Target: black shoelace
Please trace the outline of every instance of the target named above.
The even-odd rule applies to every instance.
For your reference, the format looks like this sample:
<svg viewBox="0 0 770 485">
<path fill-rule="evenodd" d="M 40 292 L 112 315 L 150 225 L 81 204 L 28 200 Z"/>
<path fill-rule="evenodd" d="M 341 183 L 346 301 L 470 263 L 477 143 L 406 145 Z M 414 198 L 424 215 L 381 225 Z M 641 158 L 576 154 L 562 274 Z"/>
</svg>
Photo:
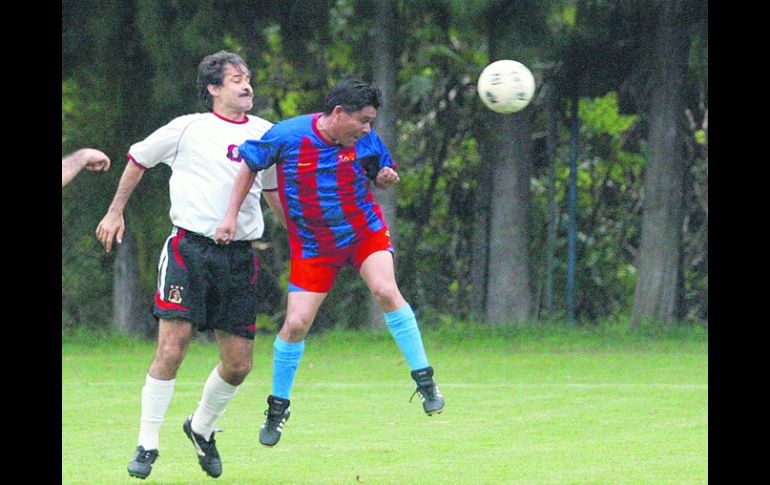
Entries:
<svg viewBox="0 0 770 485">
<path fill-rule="evenodd" d="M 427 384 L 423 385 L 419 385 L 416 389 L 410 398 L 409 402 L 411 403 L 414 396 L 419 393 L 426 399 L 432 400 L 436 399 L 435 384 Z"/>
</svg>

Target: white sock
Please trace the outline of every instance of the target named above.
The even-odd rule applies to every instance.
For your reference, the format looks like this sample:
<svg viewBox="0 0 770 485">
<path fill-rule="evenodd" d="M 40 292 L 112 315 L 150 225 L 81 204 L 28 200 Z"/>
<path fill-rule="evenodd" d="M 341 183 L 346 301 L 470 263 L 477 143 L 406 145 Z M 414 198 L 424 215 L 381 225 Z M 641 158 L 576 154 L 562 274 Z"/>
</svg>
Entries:
<svg viewBox="0 0 770 485">
<path fill-rule="evenodd" d="M 143 446 L 146 450 L 159 449 L 159 438 L 160 428 L 162 424 L 174 391 L 175 379 L 169 380 L 161 380 L 153 378 L 148 374 L 142 390 L 140 429 L 138 441 L 138 446 Z"/>
<path fill-rule="evenodd" d="M 212 433 L 214 423 L 225 411 L 226 406 L 238 391 L 238 386 L 234 386 L 221 379 L 216 366 L 209 376 L 204 386 L 201 400 L 193 415 L 191 426 L 194 432 L 202 436 L 208 441 Z"/>
</svg>

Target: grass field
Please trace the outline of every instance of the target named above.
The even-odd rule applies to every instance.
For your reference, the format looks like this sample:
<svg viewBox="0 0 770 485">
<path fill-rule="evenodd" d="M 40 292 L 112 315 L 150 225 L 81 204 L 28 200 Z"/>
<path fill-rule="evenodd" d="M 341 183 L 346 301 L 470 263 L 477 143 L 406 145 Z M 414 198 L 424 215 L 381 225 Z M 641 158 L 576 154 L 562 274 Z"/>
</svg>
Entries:
<svg viewBox="0 0 770 485">
<path fill-rule="evenodd" d="M 223 474 L 215 483 L 228 484 L 687 484 L 708 483 L 708 335 L 702 328 L 631 331 L 620 325 L 567 330 L 556 326 L 492 329 L 423 328 L 425 344 L 447 404 L 443 414 L 425 417 L 418 398 L 408 402 L 414 388 L 404 361 L 387 333 L 334 331 L 310 336 L 292 394 L 292 415 L 276 448 L 264 448 L 257 441 L 270 388 L 273 336 L 257 336 L 253 371 L 216 426 L 225 429 L 216 438 L 223 461 Z M 147 481 L 129 478 L 125 468 L 136 445 L 140 407 L 140 392 L 155 344 L 125 337 L 62 337 L 62 484 L 196 484 L 214 481 L 199 468 L 194 450 L 181 429 L 183 421 L 196 407 L 204 381 L 218 359 L 215 344 L 194 341 L 177 378 L 175 393 L 162 428 L 160 455 Z"/>
</svg>

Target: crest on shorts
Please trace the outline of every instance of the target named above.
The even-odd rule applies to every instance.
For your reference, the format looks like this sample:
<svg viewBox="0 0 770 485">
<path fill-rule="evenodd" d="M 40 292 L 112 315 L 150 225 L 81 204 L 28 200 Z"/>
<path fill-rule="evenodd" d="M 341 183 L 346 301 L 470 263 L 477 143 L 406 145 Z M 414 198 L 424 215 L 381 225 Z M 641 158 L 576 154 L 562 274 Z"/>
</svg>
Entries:
<svg viewBox="0 0 770 485">
<path fill-rule="evenodd" d="M 180 290 L 181 288 L 176 286 L 172 286 L 169 293 L 169 302 L 177 304 L 181 304 L 182 300 L 181 292 Z"/>
</svg>

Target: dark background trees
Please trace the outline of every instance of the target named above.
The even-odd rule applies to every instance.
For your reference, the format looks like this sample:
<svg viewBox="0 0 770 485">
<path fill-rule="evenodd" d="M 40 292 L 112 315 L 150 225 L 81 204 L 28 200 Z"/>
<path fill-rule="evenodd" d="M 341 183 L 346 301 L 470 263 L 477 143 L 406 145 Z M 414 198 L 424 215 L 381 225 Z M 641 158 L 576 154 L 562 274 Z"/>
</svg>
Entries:
<svg viewBox="0 0 770 485">
<path fill-rule="evenodd" d="M 117 250 L 104 254 L 92 233 L 111 201 L 129 146 L 179 114 L 204 110 L 193 91 L 197 64 L 203 56 L 220 49 L 238 50 L 254 71 L 255 114 L 274 121 L 318 109 L 326 89 L 344 75 L 356 74 L 381 85 L 386 98 L 376 126 L 398 160 L 402 181 L 393 193 L 377 193 L 396 236 L 398 276 L 403 292 L 427 324 L 447 318 L 497 323 L 542 320 L 564 321 L 571 312 L 580 325 L 625 317 L 637 321 L 708 322 L 708 16 L 706 1 L 472 1 L 434 0 L 418 3 L 399 0 L 176 2 L 145 0 L 96 2 L 81 0 L 62 2 L 62 155 L 82 146 L 96 146 L 112 156 L 113 168 L 105 174 L 84 173 L 62 191 L 62 328 L 114 327 L 131 332 L 153 332 L 149 313 L 159 249 L 169 230 L 166 167 L 149 170 L 126 208 L 127 238 Z M 522 113 L 497 115 L 480 105 L 474 82 L 484 65 L 499 58 L 515 58 L 531 68 L 539 85 L 534 100 Z M 282 318 L 288 269 L 286 235 L 269 214 L 261 248 L 261 327 L 272 332 Z M 319 315 L 316 327 L 382 325 L 362 283 L 350 269 L 344 271 Z M 569 219 L 570 154 L 574 156 L 574 220 Z M 575 279 L 567 279 L 571 250 Z M 575 295 L 570 309 L 566 295 Z"/>
</svg>

